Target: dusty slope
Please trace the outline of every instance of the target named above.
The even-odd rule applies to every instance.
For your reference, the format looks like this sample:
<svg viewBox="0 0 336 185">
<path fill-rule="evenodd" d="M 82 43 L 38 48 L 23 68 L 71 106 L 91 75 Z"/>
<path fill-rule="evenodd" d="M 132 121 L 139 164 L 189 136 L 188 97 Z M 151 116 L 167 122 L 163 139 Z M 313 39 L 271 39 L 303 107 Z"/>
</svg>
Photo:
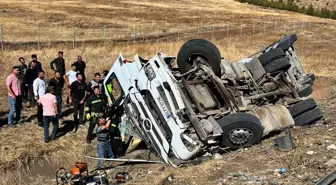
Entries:
<svg viewBox="0 0 336 185">
<path fill-rule="evenodd" d="M 8 1 L 4 0 L 0 0 L 0 7 L 1 24 L 4 31 L 4 40 L 9 42 L 36 41 L 38 28 L 40 31 L 41 41 L 67 40 L 72 40 L 74 29 L 76 33 L 77 40 L 108 37 L 113 39 L 120 38 L 128 38 L 135 30 L 141 34 L 146 34 L 150 32 L 166 33 L 193 27 L 208 25 L 220 25 L 228 23 L 234 24 L 251 23 L 256 20 L 259 21 L 274 21 L 276 18 L 280 20 L 291 19 L 291 21 L 300 20 L 320 21 L 319 19 L 295 13 L 269 9 L 265 9 L 258 7 L 239 3 L 232 0 L 208 0 L 178 1 L 164 0 L 158 1 L 152 0 L 140 1 L 122 0 L 114 1 L 94 0 L 57 1 L 27 0 L 23 1 L 15 0 Z"/>
<path fill-rule="evenodd" d="M 261 144 L 245 149 L 224 154 L 217 159 L 211 160 L 207 160 L 199 164 L 194 163 L 178 169 L 173 168 L 166 164 L 141 164 L 120 166 L 120 164 L 114 163 L 110 164 L 115 168 L 108 170 L 110 179 L 115 173 L 124 171 L 128 172 L 134 179 L 127 184 L 158 184 L 167 176 L 171 174 L 174 177 L 172 183 L 165 184 L 225 184 L 229 185 L 240 184 L 260 184 L 264 183 L 275 182 L 280 185 L 304 185 L 309 184 L 319 179 L 336 168 L 336 166 L 328 166 L 325 163 L 336 156 L 336 150 L 327 150 L 326 147 L 332 144 L 336 144 L 336 120 L 334 116 L 336 112 L 336 95 L 334 94 L 329 97 L 319 102 L 319 107 L 323 110 L 325 117 L 325 122 L 321 125 L 317 125 L 310 127 L 295 127 L 292 132 L 296 148 L 289 152 L 283 152 L 275 150 L 272 146 L 274 137 L 263 140 Z M 42 130 L 28 123 L 15 129 L 4 129 L 0 136 L 0 141 L 6 144 L 1 146 L 3 151 L 10 153 L 14 150 L 21 150 L 19 145 L 14 148 L 10 148 L 6 146 L 13 136 L 12 134 L 23 129 L 27 130 L 28 134 L 22 137 L 26 142 L 25 146 L 30 148 L 36 151 L 34 156 L 31 152 L 27 153 L 30 157 L 26 156 L 21 156 L 21 163 L 16 163 L 23 165 L 27 160 L 33 161 L 35 156 L 44 156 L 51 162 L 52 166 L 45 164 L 45 167 L 38 167 L 35 171 L 31 165 L 31 175 L 36 179 L 29 184 L 54 184 L 53 178 L 54 170 L 63 165 L 69 169 L 76 160 L 84 160 L 83 155 L 95 155 L 94 144 L 89 146 L 84 144 L 86 127 L 81 127 L 77 133 L 69 133 L 50 145 L 43 144 L 38 135 L 42 136 Z M 138 151 L 127 157 L 143 158 L 147 155 L 147 151 Z M 281 168 L 286 168 L 288 171 L 282 174 L 275 172 Z M 12 181 L 8 181 L 4 178 L 1 184 L 17 184 Z M 45 154 L 39 152 L 38 147 L 46 147 Z M 329 79 L 318 79 L 318 84 Z M 91 166 L 94 165 L 94 161 L 86 160 Z M 313 151 L 314 155 L 308 155 L 307 151 Z M 54 160 L 60 162 L 55 164 Z M 30 133 L 36 129 L 35 133 Z M 12 176 L 7 174 L 7 178 Z M 16 177 L 18 182 L 20 178 Z"/>
</svg>

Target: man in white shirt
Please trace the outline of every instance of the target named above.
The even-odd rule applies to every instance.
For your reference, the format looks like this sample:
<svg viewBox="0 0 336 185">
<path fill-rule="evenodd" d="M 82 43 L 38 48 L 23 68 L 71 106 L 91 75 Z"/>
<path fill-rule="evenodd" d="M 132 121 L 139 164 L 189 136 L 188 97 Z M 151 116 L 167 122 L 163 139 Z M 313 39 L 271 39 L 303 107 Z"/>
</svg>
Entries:
<svg viewBox="0 0 336 185">
<path fill-rule="evenodd" d="M 76 68 L 76 65 L 74 64 L 71 65 L 71 70 L 68 71 L 63 77 L 68 86 L 68 95 L 69 93 L 71 84 L 75 81 L 77 80 L 77 76 L 76 76 L 78 72 Z M 69 95 L 67 98 L 67 102 L 69 105 Z"/>
<path fill-rule="evenodd" d="M 44 71 L 40 71 L 38 74 L 38 78 L 35 79 L 33 83 L 33 90 L 36 101 L 38 102 L 41 96 L 45 95 L 46 89 L 46 87 L 44 79 Z M 38 123 L 41 127 L 43 124 L 43 109 L 41 104 L 39 104 L 38 107 L 37 115 L 38 121 Z"/>
</svg>

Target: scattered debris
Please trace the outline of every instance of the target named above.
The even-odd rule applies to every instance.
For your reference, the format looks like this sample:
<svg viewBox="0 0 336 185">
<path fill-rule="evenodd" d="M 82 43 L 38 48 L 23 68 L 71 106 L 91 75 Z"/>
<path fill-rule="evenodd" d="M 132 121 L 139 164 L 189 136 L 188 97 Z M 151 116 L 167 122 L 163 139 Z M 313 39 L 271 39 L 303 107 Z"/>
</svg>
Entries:
<svg viewBox="0 0 336 185">
<path fill-rule="evenodd" d="M 132 180 L 132 178 L 128 173 L 124 172 L 120 172 L 116 174 L 114 178 L 115 179 L 117 183 L 125 183 L 127 181 Z"/>
<path fill-rule="evenodd" d="M 267 181 L 269 185 L 278 185 L 278 183 L 276 181 L 268 179 Z"/>
<path fill-rule="evenodd" d="M 160 182 L 160 185 L 167 185 L 172 183 L 174 178 L 175 177 L 171 174 L 170 174 Z"/>
<path fill-rule="evenodd" d="M 281 174 L 286 172 L 289 171 L 285 168 L 280 168 L 279 170 L 279 174 L 280 172 Z"/>
<path fill-rule="evenodd" d="M 330 167 L 336 166 L 336 159 L 331 159 L 329 160 L 324 164 Z"/>
<path fill-rule="evenodd" d="M 307 154 L 309 155 L 313 155 L 314 153 L 314 151 L 308 151 Z"/>
<path fill-rule="evenodd" d="M 336 145 L 334 144 L 327 146 L 327 150 L 336 150 Z"/>
<path fill-rule="evenodd" d="M 214 159 L 217 160 L 223 159 L 223 157 L 218 153 L 217 152 L 214 156 Z"/>
</svg>

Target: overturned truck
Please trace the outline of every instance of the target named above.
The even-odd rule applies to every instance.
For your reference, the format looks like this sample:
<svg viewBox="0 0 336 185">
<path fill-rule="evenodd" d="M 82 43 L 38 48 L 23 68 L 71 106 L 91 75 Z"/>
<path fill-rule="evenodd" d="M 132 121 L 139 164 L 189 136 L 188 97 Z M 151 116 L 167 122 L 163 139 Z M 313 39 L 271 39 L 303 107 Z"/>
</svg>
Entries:
<svg viewBox="0 0 336 185">
<path fill-rule="evenodd" d="M 121 54 L 116 61 L 104 81 L 105 89 L 111 89 L 105 92 L 112 106 L 123 106 L 127 118 L 135 132 L 137 137 L 144 141 L 150 150 L 156 153 L 161 160 L 175 166 L 206 153 L 214 153 L 228 148 L 235 149 L 252 145 L 260 142 L 263 137 L 272 132 L 286 129 L 295 125 L 307 125 L 312 124 L 323 117 L 314 100 L 309 98 L 315 78 L 314 74 L 308 74 L 304 72 L 293 45 L 297 38 L 295 34 L 285 37 L 253 55 L 236 62 L 232 62 L 222 57 L 217 47 L 209 41 L 200 39 L 190 40 L 183 45 L 176 57 L 165 56 L 162 52 L 157 54 L 148 61 L 136 55 L 133 61 L 128 61 Z"/>
</svg>

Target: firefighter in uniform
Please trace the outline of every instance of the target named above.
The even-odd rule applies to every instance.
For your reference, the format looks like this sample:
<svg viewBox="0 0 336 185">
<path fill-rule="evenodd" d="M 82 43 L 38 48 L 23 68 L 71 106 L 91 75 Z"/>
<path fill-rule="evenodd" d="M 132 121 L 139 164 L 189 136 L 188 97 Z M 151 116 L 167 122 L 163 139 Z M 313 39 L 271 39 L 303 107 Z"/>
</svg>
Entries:
<svg viewBox="0 0 336 185">
<path fill-rule="evenodd" d="M 99 117 L 103 117 L 105 115 L 106 103 L 105 98 L 101 93 L 98 85 L 97 86 L 93 87 L 94 94 L 90 95 L 86 102 L 85 109 L 86 115 L 86 119 L 91 121 L 88 129 L 87 139 L 87 143 L 91 143 L 91 141 L 93 136 L 93 132 L 96 124 Z"/>
</svg>

